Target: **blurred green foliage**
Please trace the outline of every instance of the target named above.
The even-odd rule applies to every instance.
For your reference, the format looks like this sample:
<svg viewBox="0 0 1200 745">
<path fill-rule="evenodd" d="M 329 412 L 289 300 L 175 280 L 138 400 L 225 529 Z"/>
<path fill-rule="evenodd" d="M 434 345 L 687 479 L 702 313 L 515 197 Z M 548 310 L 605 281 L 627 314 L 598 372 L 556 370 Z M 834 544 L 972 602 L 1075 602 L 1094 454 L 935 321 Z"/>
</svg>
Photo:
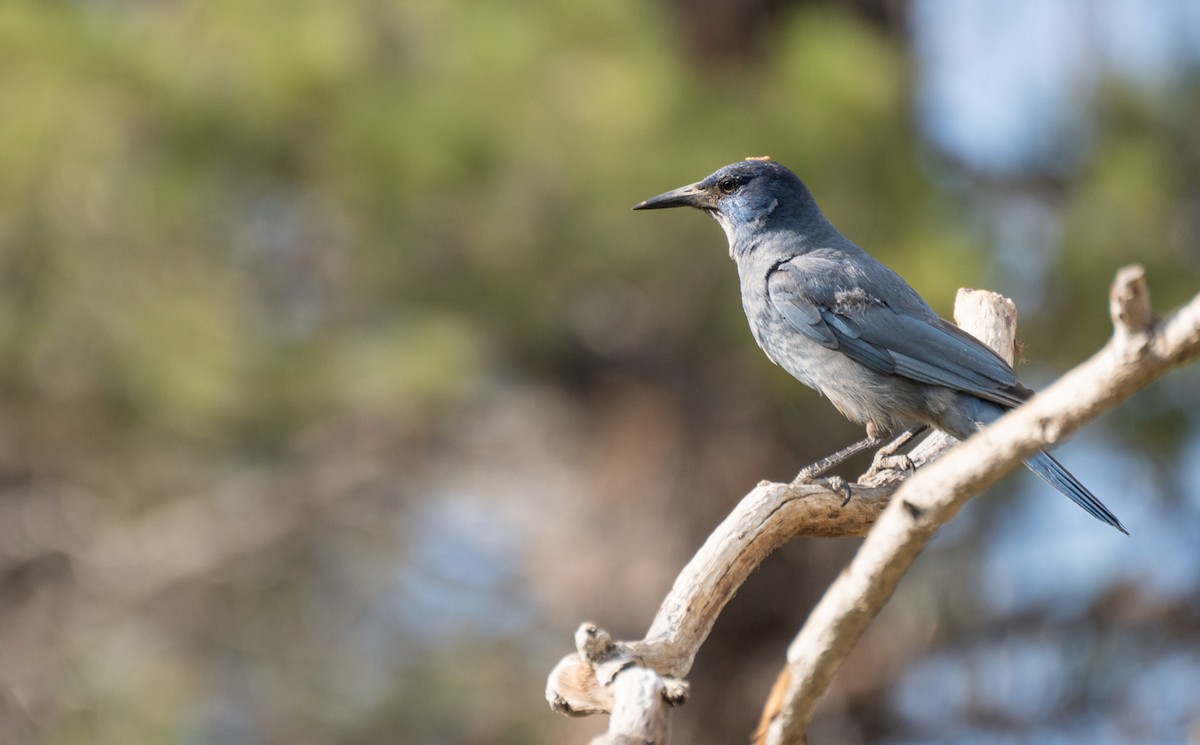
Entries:
<svg viewBox="0 0 1200 745">
<path fill-rule="evenodd" d="M 733 296 L 717 233 L 692 216 L 648 219 L 626 213 L 633 201 L 743 156 L 768 153 L 803 174 L 835 223 L 901 271 L 944 312 L 955 286 L 978 280 L 982 246 L 962 217 L 962 200 L 931 192 L 906 109 L 910 77 L 904 50 L 845 13 L 823 7 L 792 14 L 774 31 L 760 60 L 717 72 L 686 66 L 666 8 L 622 0 L 616 2 L 468 3 L 6 3 L 0 10 L 0 91 L 9 114 L 0 120 L 0 357 L 8 390 L 36 397 L 95 397 L 154 425 L 200 436 L 247 430 L 269 437 L 339 405 L 395 408 L 453 397 L 495 365 L 542 359 L 567 343 L 573 306 L 618 281 L 654 298 L 664 337 L 686 346 L 720 329 L 722 346 L 745 338 L 735 313 L 710 298 Z M 1061 301 L 1042 311 L 1046 319 L 1078 304 L 1099 309 L 1112 269 L 1131 260 L 1146 261 L 1169 301 L 1185 295 L 1168 272 L 1177 261 L 1195 268 L 1195 251 L 1180 244 L 1195 233 L 1175 207 L 1196 176 L 1195 118 L 1196 105 L 1170 108 L 1170 121 L 1147 120 L 1152 107 L 1116 95 L 1088 182 L 1068 201 Z M 1074 356 L 1096 346 L 1105 317 L 1085 313 Z M 1037 336 L 1054 324 L 1033 318 L 1026 330 Z"/>
<path fill-rule="evenodd" d="M 1 93 L 11 114 L 0 119 L 0 278 L 9 289 L 0 312 L 0 345 L 6 388 L 23 397 L 98 400 L 141 421 L 191 436 L 275 436 L 326 410 L 346 405 L 405 409 L 424 401 L 448 400 L 499 365 L 542 360 L 567 343 L 572 308 L 616 281 L 654 298 L 665 336 L 684 346 L 722 329 L 721 344 L 744 337 L 731 302 L 713 311 L 712 296 L 734 297 L 718 234 L 693 216 L 653 220 L 627 213 L 636 200 L 746 155 L 768 153 L 807 176 L 827 208 L 851 234 L 889 259 L 903 255 L 906 273 L 946 307 L 950 290 L 977 258 L 941 203 L 923 185 L 905 115 L 907 70 L 902 51 L 844 13 L 817 9 L 788 18 L 759 62 L 711 75 L 683 65 L 664 7 L 627 2 L 499 5 L 472 3 L 7 3 L 0 9 Z"/>
<path fill-rule="evenodd" d="M 807 3 L 780 13 L 757 56 L 719 68 L 690 58 L 672 6 L 629 0 L 544 0 L 524 3 L 267 0 L 41 2 L 0 2 L 0 433 L 101 494 L 121 520 L 191 495 L 301 490 L 372 458 L 406 475 L 420 469 L 420 454 L 347 444 L 353 437 L 306 432 L 313 423 L 365 414 L 435 443 L 443 416 L 483 387 L 533 380 L 576 394 L 598 378 L 625 376 L 657 387 L 703 429 L 724 394 L 750 389 L 747 407 L 789 445 L 806 438 L 825 450 L 836 415 L 760 358 L 740 313 L 736 283 L 719 229 L 696 214 L 633 214 L 633 203 L 746 156 L 769 155 L 796 170 L 840 229 L 901 272 L 940 311 L 949 314 L 955 289 L 996 279 L 980 215 L 989 185 L 963 185 L 922 141 L 909 115 L 914 73 L 903 40 L 884 34 L 838 4 Z M 339 523 L 308 544 L 278 547 L 210 594 L 181 592 L 163 618 L 145 618 L 138 598 L 127 623 L 92 647 L 55 653 L 48 688 L 66 700 L 34 728 L 46 743 L 206 741 L 204 707 L 241 698 L 230 677 L 257 693 L 262 741 L 366 743 L 401 731 L 423 742 L 551 742 L 555 729 L 537 694 L 547 661 L 503 640 L 465 641 L 439 649 L 389 649 L 383 681 L 366 677 L 360 617 L 342 618 L 329 608 L 382 602 L 399 559 L 385 551 L 361 561 L 369 576 L 320 576 L 358 545 Z M 1166 107 L 1152 95 L 1116 88 L 1102 99 L 1093 151 L 1080 175 L 1058 191 L 1063 247 L 1041 306 L 1022 316 L 1021 331 L 1037 361 L 1062 370 L 1107 338 L 1106 287 L 1118 265 L 1144 261 L 1160 309 L 1177 304 L 1196 289 L 1200 95 Z M 1179 399 L 1142 408 L 1146 419 L 1183 431 Z M 369 523 L 390 520 L 398 501 L 424 499 L 391 484 Z M 463 679 L 454 667 L 468 646 L 480 675 Z M 0 465 L 42 477 L 39 457 L 15 465 L 9 453 Z M 462 701 L 486 702 L 487 711 L 461 714 Z M 116 441 L 129 448 L 111 463 L 103 457 Z"/>
</svg>

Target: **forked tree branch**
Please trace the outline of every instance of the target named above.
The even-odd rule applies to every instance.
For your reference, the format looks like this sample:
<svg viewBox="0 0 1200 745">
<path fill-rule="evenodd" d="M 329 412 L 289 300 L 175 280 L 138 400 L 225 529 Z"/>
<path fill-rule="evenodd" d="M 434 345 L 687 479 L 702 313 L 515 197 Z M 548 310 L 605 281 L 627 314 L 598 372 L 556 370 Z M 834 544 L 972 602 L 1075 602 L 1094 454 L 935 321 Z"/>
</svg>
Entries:
<svg viewBox="0 0 1200 745">
<path fill-rule="evenodd" d="M 761 741 L 769 745 L 803 743 L 816 703 L 870 620 L 877 614 L 915 558 L 938 527 L 948 522 L 971 497 L 988 487 L 1028 456 L 1065 438 L 1088 421 L 1109 410 L 1169 370 L 1196 360 L 1200 353 L 1200 295 L 1163 322 L 1154 319 L 1142 267 L 1133 266 L 1119 271 L 1109 298 L 1115 334 L 1104 348 L 1024 405 L 965 442 L 949 456 L 920 471 L 902 485 L 851 562 L 824 595 L 787 651 L 787 664 L 776 686 L 784 691 L 775 710 L 765 710 Z"/>
<path fill-rule="evenodd" d="M 614 694 L 640 687 L 614 684 L 617 679 L 644 667 L 663 677 L 661 703 L 679 703 L 686 689 L 681 681 L 721 610 L 750 573 L 770 552 L 799 535 L 869 535 L 850 565 L 821 600 L 788 650 L 788 661 L 765 712 L 759 739 L 772 745 L 802 742 L 816 703 L 843 660 L 930 536 L 970 499 L 1040 448 L 1049 447 L 1167 371 L 1200 357 L 1200 295 L 1163 323 L 1153 319 L 1141 267 L 1129 267 L 1119 272 L 1110 297 L 1115 335 L 1101 351 L 1028 403 L 905 481 L 903 473 L 874 473 L 854 487 L 854 499 L 843 507 L 844 492 L 825 483 L 799 484 L 761 483 L 718 527 L 677 580 L 643 641 L 613 643 L 605 633 L 586 623 L 576 635 L 578 652 L 563 659 L 550 675 L 546 695 L 554 709 L 575 715 L 614 711 Z M 1011 304 L 989 293 L 960 293 L 955 315 L 960 324 L 1009 357 L 1015 318 Z M 927 463 L 954 443 L 935 434 L 910 454 L 915 466 Z M 643 742 L 663 743 L 666 729 L 642 730 Z M 624 742 L 631 732 L 611 729 L 603 743 Z"/>
</svg>

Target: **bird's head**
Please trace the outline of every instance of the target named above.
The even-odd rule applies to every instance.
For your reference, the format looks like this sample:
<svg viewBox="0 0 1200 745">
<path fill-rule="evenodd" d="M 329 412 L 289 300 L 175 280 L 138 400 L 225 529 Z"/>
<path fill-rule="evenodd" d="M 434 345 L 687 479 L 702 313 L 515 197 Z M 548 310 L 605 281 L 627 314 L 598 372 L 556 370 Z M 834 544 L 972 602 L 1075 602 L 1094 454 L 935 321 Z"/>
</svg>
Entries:
<svg viewBox="0 0 1200 745">
<path fill-rule="evenodd" d="M 810 193 L 800 180 L 787 168 L 766 158 L 753 158 L 725 166 L 701 181 L 669 191 L 644 201 L 632 208 L 636 210 L 691 206 L 707 212 L 721 224 L 730 240 L 731 249 L 746 232 L 764 229 L 773 221 L 790 217 L 803 219 L 807 215 L 819 215 Z"/>
</svg>

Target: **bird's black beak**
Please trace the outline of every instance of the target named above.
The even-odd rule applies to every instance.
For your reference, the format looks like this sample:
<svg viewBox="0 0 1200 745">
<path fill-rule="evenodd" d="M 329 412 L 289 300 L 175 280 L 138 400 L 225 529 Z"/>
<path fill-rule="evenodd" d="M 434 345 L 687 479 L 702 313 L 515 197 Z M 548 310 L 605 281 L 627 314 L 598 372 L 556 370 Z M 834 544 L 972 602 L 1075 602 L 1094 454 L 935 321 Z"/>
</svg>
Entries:
<svg viewBox="0 0 1200 745">
<path fill-rule="evenodd" d="M 701 186 L 700 182 L 669 191 L 646 200 L 636 205 L 632 209 L 636 210 L 669 208 L 686 206 L 702 209 L 713 209 L 716 205 L 712 194 Z"/>
</svg>

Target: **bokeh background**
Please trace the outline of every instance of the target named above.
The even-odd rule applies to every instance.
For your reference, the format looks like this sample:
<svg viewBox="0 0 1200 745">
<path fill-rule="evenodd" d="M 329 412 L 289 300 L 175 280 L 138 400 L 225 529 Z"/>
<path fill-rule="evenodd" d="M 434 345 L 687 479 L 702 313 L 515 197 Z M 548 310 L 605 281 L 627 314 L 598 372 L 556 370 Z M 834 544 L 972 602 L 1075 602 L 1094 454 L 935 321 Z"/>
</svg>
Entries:
<svg viewBox="0 0 1200 745">
<path fill-rule="evenodd" d="M 545 677 L 585 618 L 624 638 L 640 637 L 678 570 L 734 502 L 761 478 L 780 479 L 862 434 L 761 356 L 747 332 L 722 232 L 699 213 L 630 213 L 630 205 L 744 157 L 768 154 L 800 173 L 837 226 L 899 271 L 945 315 L 959 286 L 995 288 L 1018 301 L 1026 382 L 1044 385 L 1106 342 L 1108 284 L 1119 265 L 1143 262 L 1160 312 L 1200 290 L 1200 5 L 1186 0 L 526 0 L 255 0 L 7 0 L 0 13 L 0 743 L 582 744 L 606 722 L 553 715 L 542 700 Z M 822 703 L 812 743 L 1200 742 L 1200 374 L 1177 371 L 1080 434 L 1059 453 L 1132 529 L 1126 539 L 1022 473 L 974 501 L 921 558 Z M 790 638 L 857 542 L 801 539 L 770 559 L 730 605 L 694 665 L 692 700 L 674 716 L 676 742 L 745 742 Z"/>
</svg>

